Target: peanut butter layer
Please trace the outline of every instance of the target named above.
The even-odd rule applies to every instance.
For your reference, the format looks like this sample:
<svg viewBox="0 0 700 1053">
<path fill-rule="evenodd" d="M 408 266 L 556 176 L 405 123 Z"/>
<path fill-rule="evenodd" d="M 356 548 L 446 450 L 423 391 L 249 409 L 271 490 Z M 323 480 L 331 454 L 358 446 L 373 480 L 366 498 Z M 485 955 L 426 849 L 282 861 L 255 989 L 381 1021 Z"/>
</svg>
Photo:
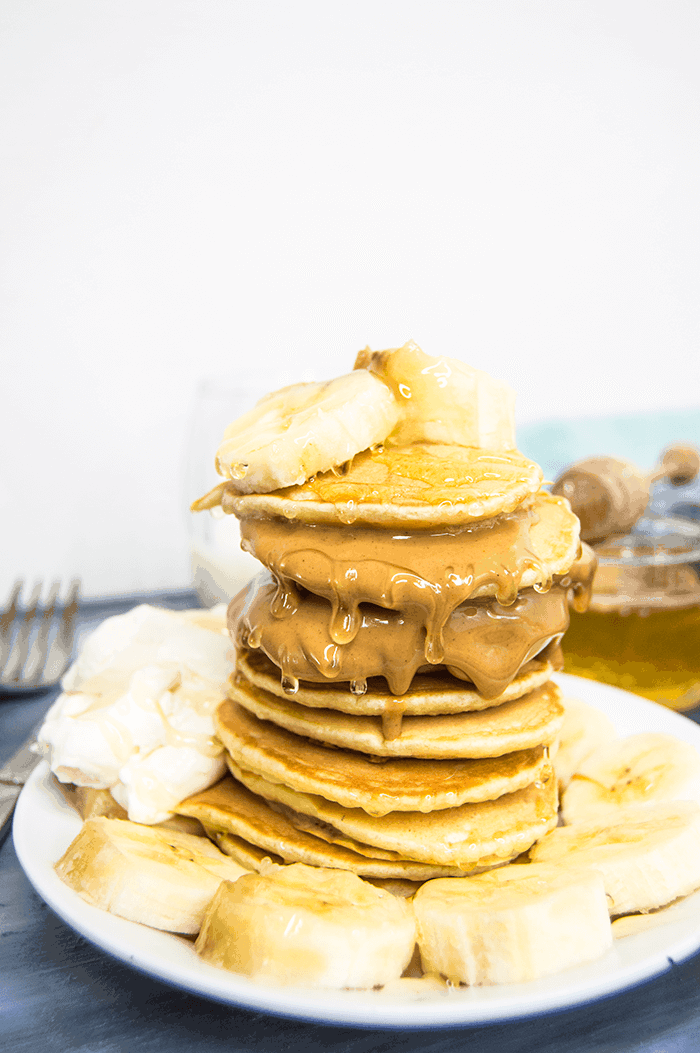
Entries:
<svg viewBox="0 0 700 1053">
<path fill-rule="evenodd" d="M 558 687 L 552 681 L 521 698 L 484 711 L 425 717 L 405 717 L 388 728 L 382 718 L 369 716 L 354 716 L 327 709 L 312 709 L 261 690 L 238 676 L 230 688 L 230 697 L 262 720 L 270 721 L 298 735 L 328 744 L 376 756 L 430 758 L 468 758 L 493 757 L 554 742 L 565 720 Z"/>
<path fill-rule="evenodd" d="M 511 512 L 528 497 L 539 490 L 542 480 L 541 468 L 515 451 L 497 451 L 462 446 L 416 443 L 411 446 L 376 448 L 361 453 L 342 469 L 322 473 L 300 485 L 284 488 L 271 493 L 238 495 L 232 487 L 221 484 L 200 507 L 220 502 L 224 510 L 243 518 L 252 515 L 276 515 L 291 520 L 320 523 L 356 523 L 426 527 L 471 522 Z"/>
<path fill-rule="evenodd" d="M 367 690 L 359 695 L 352 693 L 346 684 L 327 681 L 314 683 L 300 682 L 293 698 L 303 707 L 330 709 L 354 715 L 375 715 L 392 723 L 404 715 L 428 715 L 480 711 L 523 696 L 546 683 L 556 669 L 561 669 L 563 662 L 556 660 L 552 652 L 559 649 L 550 647 L 523 666 L 501 695 L 493 699 L 486 699 L 471 685 L 457 679 L 440 666 L 432 668 L 429 673 L 419 673 L 414 676 L 409 693 L 398 697 L 388 689 L 384 677 L 367 680 Z M 229 679 L 229 691 L 236 676 L 241 675 L 250 683 L 274 695 L 288 697 L 280 676 L 280 670 L 261 650 L 242 650 L 238 652 L 237 671 Z"/>
<path fill-rule="evenodd" d="M 382 529 L 377 527 L 294 523 L 268 518 L 245 518 L 241 524 L 241 546 L 269 569 L 280 586 L 273 610 L 282 617 L 298 607 L 298 584 L 331 604 L 330 635 L 333 642 L 344 645 L 353 639 L 360 626 L 359 604 L 368 603 L 395 610 L 419 612 L 427 633 L 426 656 L 440 649 L 442 628 L 454 609 L 468 599 L 494 595 L 502 605 L 512 604 L 520 590 L 534 586 L 546 592 L 555 575 L 570 571 L 579 550 L 578 522 L 564 499 L 541 493 L 513 513 L 473 524 L 427 531 Z"/>
<path fill-rule="evenodd" d="M 355 693 L 364 693 L 368 677 L 384 676 L 392 692 L 400 695 L 407 692 L 415 674 L 427 665 L 444 665 L 454 676 L 471 682 L 486 699 L 500 696 L 524 664 L 561 637 L 569 623 L 567 589 L 555 585 L 546 593 L 525 589 L 507 608 L 491 599 L 471 600 L 451 612 L 438 638 L 430 639 L 425 632 L 423 613 L 417 606 L 399 612 L 365 604 L 358 608 L 358 626 L 351 641 L 338 645 L 330 635 L 331 610 L 328 602 L 309 593 L 299 594 L 294 608 L 279 607 L 277 584 L 267 576 L 256 578 L 229 606 L 229 628 L 237 648 L 261 649 L 281 670 L 284 685 L 293 693 L 301 680 L 314 682 L 326 680 L 349 681 Z"/>
<path fill-rule="evenodd" d="M 307 740 L 269 722 L 260 720 L 232 701 L 225 701 L 217 712 L 217 729 L 222 742 L 236 763 L 269 779 L 300 791 L 317 794 L 350 808 L 358 807 L 377 817 L 396 810 L 430 811 L 454 807 L 465 802 L 491 800 L 527 785 L 539 777 L 547 763 L 543 747 L 515 752 L 497 758 L 434 760 L 407 758 L 390 758 L 377 762 L 371 757 L 351 750 L 330 748 Z"/>
<path fill-rule="evenodd" d="M 543 771 L 542 778 L 522 789 L 490 801 L 468 804 L 429 813 L 396 811 L 381 817 L 370 815 L 360 808 L 348 808 L 310 793 L 299 792 L 242 768 L 228 755 L 227 762 L 232 775 L 252 792 L 306 816 L 311 816 L 364 843 L 399 853 L 401 857 L 468 870 L 478 866 L 488 866 L 511 860 L 528 849 L 557 824 L 557 782 L 549 766 Z"/>
<path fill-rule="evenodd" d="M 254 868 L 258 869 L 265 855 L 274 854 L 276 862 L 298 863 L 349 870 L 361 876 L 417 880 L 421 881 L 440 876 L 460 876 L 460 870 L 400 859 L 399 855 L 359 844 L 347 837 L 344 844 L 332 843 L 327 830 L 324 837 L 299 828 L 290 821 L 287 809 L 277 804 L 274 809 L 264 799 L 252 793 L 228 775 L 214 786 L 183 801 L 178 808 L 179 814 L 197 818 L 222 850 L 237 859 L 247 850 L 246 861 L 250 863 L 251 845 L 264 850 L 258 857 Z M 311 820 L 308 825 L 315 824 L 314 829 L 323 830 L 323 823 Z M 307 825 L 300 817 L 301 826 Z"/>
</svg>

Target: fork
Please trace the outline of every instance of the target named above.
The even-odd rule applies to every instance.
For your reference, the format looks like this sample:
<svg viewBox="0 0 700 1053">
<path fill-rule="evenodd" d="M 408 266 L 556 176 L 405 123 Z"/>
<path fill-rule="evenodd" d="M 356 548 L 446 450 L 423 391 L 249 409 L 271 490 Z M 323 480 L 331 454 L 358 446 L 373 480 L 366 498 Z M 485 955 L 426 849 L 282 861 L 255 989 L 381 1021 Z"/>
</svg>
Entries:
<svg viewBox="0 0 700 1053">
<path fill-rule="evenodd" d="M 26 607 L 19 605 L 24 583 L 20 579 L 14 585 L 7 604 L 0 617 L 0 692 L 5 694 L 44 690 L 57 683 L 69 663 L 73 646 L 79 601 L 80 579 L 71 580 L 65 602 L 59 604 L 60 581 L 52 583 L 45 606 L 40 606 L 42 583 L 38 582 L 33 589 Z M 61 611 L 57 629 L 52 639 L 52 631 L 57 610 Z"/>
</svg>

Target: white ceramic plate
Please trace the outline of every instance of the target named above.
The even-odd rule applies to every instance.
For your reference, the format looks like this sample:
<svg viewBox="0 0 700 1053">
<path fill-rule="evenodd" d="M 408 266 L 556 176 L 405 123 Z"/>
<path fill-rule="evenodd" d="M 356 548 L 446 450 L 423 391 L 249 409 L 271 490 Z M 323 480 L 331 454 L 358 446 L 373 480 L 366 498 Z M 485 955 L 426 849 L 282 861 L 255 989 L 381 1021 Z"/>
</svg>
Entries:
<svg viewBox="0 0 700 1053">
<path fill-rule="evenodd" d="M 700 948 L 700 897 L 697 893 L 666 911 L 667 920 L 655 928 L 617 941 L 605 957 L 538 982 L 492 987 L 433 990 L 418 981 L 399 981 L 397 991 L 350 992 L 263 986 L 238 975 L 219 970 L 199 960 L 189 940 L 117 918 L 90 906 L 57 878 L 52 867 L 78 831 L 81 821 L 50 781 L 46 764 L 38 767 L 20 797 L 15 815 L 14 838 L 19 860 L 36 891 L 68 925 L 111 955 L 153 976 L 204 997 L 277 1014 L 328 1023 L 369 1027 L 429 1027 L 486 1023 L 534 1015 L 610 995 L 660 973 Z M 652 702 L 608 686 L 561 674 L 557 679 L 565 693 L 593 704 L 607 713 L 622 736 L 642 731 L 667 732 L 700 748 L 700 726 Z"/>
</svg>

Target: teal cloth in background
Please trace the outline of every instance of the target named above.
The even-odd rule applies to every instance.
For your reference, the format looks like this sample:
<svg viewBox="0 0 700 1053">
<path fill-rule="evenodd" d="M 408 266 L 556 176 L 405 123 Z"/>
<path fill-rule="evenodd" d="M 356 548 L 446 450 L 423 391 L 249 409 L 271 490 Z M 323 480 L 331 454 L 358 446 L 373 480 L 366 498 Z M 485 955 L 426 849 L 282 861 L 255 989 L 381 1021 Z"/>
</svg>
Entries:
<svg viewBox="0 0 700 1053">
<path fill-rule="evenodd" d="M 664 448 L 675 442 L 690 443 L 700 448 L 700 408 L 688 408 L 668 411 L 627 413 L 616 416 L 594 416 L 570 419 L 552 418 L 523 425 L 517 429 L 518 447 L 523 454 L 541 465 L 546 481 L 552 482 L 569 465 L 584 458 L 607 455 L 631 461 L 643 471 L 651 471 L 656 465 Z M 653 489 L 650 510 L 662 514 L 679 514 L 700 520 L 700 476 L 685 486 L 674 487 L 667 483 L 659 483 Z"/>
<path fill-rule="evenodd" d="M 518 447 L 522 453 L 542 466 L 546 479 L 552 480 L 573 462 L 589 457 L 606 455 L 629 460 L 644 471 L 650 471 L 657 464 L 662 450 L 672 442 L 688 442 L 700 447 L 700 407 L 679 410 L 625 414 L 617 416 L 595 416 L 570 419 L 554 418 L 522 425 L 517 431 Z"/>
</svg>

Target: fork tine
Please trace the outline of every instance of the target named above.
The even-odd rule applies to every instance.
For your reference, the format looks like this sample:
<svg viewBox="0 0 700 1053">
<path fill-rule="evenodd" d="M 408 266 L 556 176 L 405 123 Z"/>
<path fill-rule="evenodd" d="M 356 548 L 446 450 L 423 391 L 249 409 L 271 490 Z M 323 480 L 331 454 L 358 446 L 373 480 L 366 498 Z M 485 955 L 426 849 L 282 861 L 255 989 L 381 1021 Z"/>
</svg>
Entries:
<svg viewBox="0 0 700 1053">
<path fill-rule="evenodd" d="M 79 605 L 79 594 L 81 582 L 79 578 L 74 578 L 71 582 L 64 606 L 58 631 L 50 651 L 46 664 L 46 676 L 49 681 L 57 680 L 62 675 L 70 660 L 72 654 L 75 631 L 75 626 Z"/>
<path fill-rule="evenodd" d="M 48 643 L 60 587 L 60 581 L 56 580 L 52 584 L 46 604 L 42 611 L 38 632 L 32 643 L 29 657 L 26 663 L 24 674 L 25 686 L 30 687 L 38 685 L 45 667 L 48 654 Z"/>
<path fill-rule="evenodd" d="M 0 617 L 0 669 L 4 668 L 7 659 L 9 655 L 18 602 L 23 588 L 23 580 L 18 578 L 14 585 L 7 604 Z"/>
<path fill-rule="evenodd" d="M 2 678 L 3 683 L 14 684 L 19 683 L 27 655 L 33 622 L 35 617 L 42 589 L 42 584 L 40 580 L 35 585 L 28 604 L 23 614 L 19 630 L 10 657 L 10 666 L 5 672 Z"/>
</svg>

